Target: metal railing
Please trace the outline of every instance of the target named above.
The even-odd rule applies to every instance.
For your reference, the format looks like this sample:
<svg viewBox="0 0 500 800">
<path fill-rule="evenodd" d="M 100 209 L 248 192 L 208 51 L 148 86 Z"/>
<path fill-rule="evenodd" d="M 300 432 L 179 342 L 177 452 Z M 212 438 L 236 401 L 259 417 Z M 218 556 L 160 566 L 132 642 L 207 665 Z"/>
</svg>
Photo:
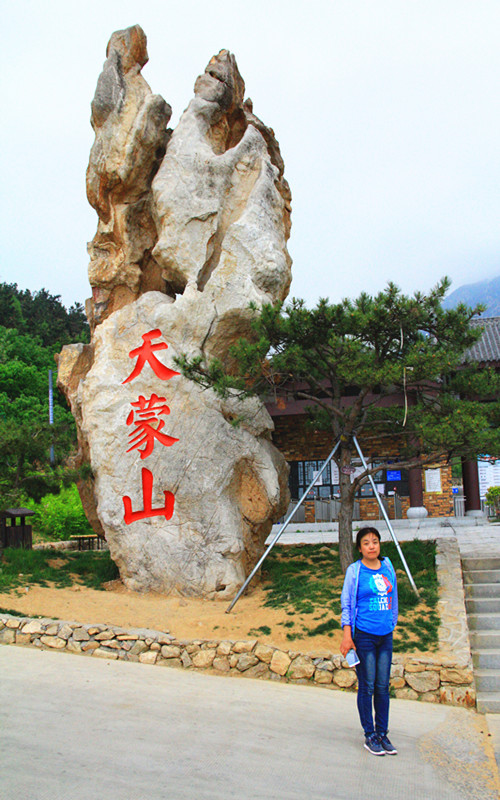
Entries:
<svg viewBox="0 0 500 800">
<path fill-rule="evenodd" d="M 403 515 L 402 506 L 402 502 L 400 497 L 396 492 L 394 495 L 394 518 L 397 519 L 402 519 Z"/>
<path fill-rule="evenodd" d="M 295 523 L 305 523 L 305 509 L 304 505 L 300 505 L 293 516 Z M 283 523 L 286 517 L 290 515 L 297 506 L 299 502 L 298 500 L 292 500 L 289 504 L 288 508 L 285 515 L 280 518 L 279 523 Z"/>
<path fill-rule="evenodd" d="M 315 500 L 315 522 L 329 522 L 338 521 L 341 507 L 341 502 L 336 498 L 321 498 Z M 294 514 L 294 523 L 305 523 L 305 509 L 302 504 Z M 282 524 L 285 518 L 295 509 L 298 504 L 298 500 L 292 500 L 289 505 L 286 514 L 277 523 Z M 353 520 L 358 521 L 361 519 L 359 502 L 355 500 L 353 510 Z"/>
<path fill-rule="evenodd" d="M 465 516 L 465 496 L 453 496 L 454 516 L 458 518 Z"/>
<path fill-rule="evenodd" d="M 465 508 L 466 498 L 462 495 L 453 495 L 454 517 L 465 517 Z M 484 499 L 481 499 L 481 510 L 487 518 L 491 518 L 495 516 L 494 508 L 487 505 Z"/>
<path fill-rule="evenodd" d="M 338 519 L 337 501 L 329 499 L 315 499 L 315 522 L 329 522 L 335 519 Z"/>
</svg>

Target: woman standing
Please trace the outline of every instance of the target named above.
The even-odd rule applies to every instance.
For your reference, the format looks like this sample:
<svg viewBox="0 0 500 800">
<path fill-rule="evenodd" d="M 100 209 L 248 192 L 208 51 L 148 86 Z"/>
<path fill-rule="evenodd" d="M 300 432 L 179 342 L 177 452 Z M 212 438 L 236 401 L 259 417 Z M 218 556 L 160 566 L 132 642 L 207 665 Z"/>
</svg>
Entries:
<svg viewBox="0 0 500 800">
<path fill-rule="evenodd" d="M 361 723 L 365 736 L 365 748 L 375 755 L 396 755 L 397 751 L 388 738 L 389 700 L 389 685 L 392 656 L 392 638 L 398 615 L 397 581 L 395 571 L 389 559 L 380 555 L 380 534 L 376 528 L 364 527 L 357 532 L 356 546 L 362 558 L 347 568 L 341 597 L 343 637 L 340 648 L 342 655 L 346 656 L 349 650 L 355 650 L 359 661 L 356 667 L 358 682 L 357 704 Z M 373 707 L 375 712 L 375 722 L 373 718 Z"/>
</svg>

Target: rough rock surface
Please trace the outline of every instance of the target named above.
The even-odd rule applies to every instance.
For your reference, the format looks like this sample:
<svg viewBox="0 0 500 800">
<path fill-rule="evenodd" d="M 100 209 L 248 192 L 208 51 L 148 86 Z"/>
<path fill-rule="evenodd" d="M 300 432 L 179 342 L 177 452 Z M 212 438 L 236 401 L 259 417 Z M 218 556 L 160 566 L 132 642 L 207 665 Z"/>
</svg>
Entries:
<svg viewBox="0 0 500 800">
<path fill-rule="evenodd" d="M 209 391 L 202 391 L 177 373 L 174 356 L 206 354 L 226 360 L 233 341 L 249 331 L 250 302 L 260 305 L 285 299 L 292 278 L 286 244 L 290 228 L 290 192 L 283 175 L 283 164 L 273 132 L 254 116 L 251 101 L 244 101 L 244 85 L 233 56 L 223 49 L 195 83 L 195 95 L 173 132 L 167 129 L 171 107 L 158 95 L 153 94 L 139 72 L 148 59 L 144 31 L 136 26 L 112 35 L 92 106 L 92 124 L 96 134 L 87 174 L 87 196 L 99 215 L 98 232 L 89 246 L 92 299 L 86 305 L 92 331 L 92 344 L 65 347 L 59 358 L 59 384 L 69 401 L 78 426 L 80 460 L 91 463 L 93 479 L 80 487 L 86 511 L 96 531 L 104 531 L 122 578 L 129 588 L 215 597 L 231 597 L 256 562 L 273 521 L 283 513 L 288 499 L 286 462 L 271 444 L 272 421 L 260 401 L 222 401 Z M 231 423 L 244 412 L 245 420 L 238 428 Z"/>
</svg>

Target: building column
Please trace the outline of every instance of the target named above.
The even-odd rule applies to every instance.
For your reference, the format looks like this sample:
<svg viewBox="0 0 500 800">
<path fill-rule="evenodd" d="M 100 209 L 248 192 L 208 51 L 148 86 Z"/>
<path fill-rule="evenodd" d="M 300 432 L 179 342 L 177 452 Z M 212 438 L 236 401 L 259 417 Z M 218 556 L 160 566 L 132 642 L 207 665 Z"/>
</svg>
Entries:
<svg viewBox="0 0 500 800">
<path fill-rule="evenodd" d="M 428 513 L 423 503 L 422 472 L 421 467 L 414 467 L 409 470 L 409 486 L 410 506 L 407 511 L 407 519 L 422 519 L 427 517 Z"/>
<path fill-rule="evenodd" d="M 483 514 L 481 507 L 477 461 L 468 460 L 462 459 L 462 472 L 465 502 L 465 515 L 473 517 L 481 517 Z"/>
</svg>

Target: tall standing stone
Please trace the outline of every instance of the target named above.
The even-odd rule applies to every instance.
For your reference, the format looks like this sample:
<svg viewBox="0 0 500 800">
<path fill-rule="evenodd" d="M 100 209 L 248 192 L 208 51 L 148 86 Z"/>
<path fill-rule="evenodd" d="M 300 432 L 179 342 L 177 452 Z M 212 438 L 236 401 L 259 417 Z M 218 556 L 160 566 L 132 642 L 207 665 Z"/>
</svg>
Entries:
<svg viewBox="0 0 500 800">
<path fill-rule="evenodd" d="M 249 331 L 250 305 L 284 300 L 289 290 L 291 262 L 285 245 L 290 231 L 290 193 L 275 135 L 253 113 L 251 101 L 244 101 L 244 85 L 233 55 L 224 50 L 214 57 L 195 84 L 195 95 L 174 131 L 167 130 L 171 107 L 151 91 L 139 72 L 147 60 L 145 34 L 136 26 L 112 35 L 92 106 L 92 122 L 96 135 L 87 174 L 88 197 L 100 217 L 97 232 L 90 246 L 89 275 L 94 298 L 86 305 L 92 331 L 91 345 L 65 346 L 59 358 L 59 384 L 68 398 L 77 423 L 81 459 L 90 461 L 94 482 L 82 486 L 85 508 L 96 529 L 103 529 L 124 583 L 130 588 L 211 597 L 232 597 L 256 561 L 273 522 L 285 511 L 288 498 L 286 462 L 271 443 L 272 422 L 260 400 L 221 400 L 211 391 L 204 391 L 177 373 L 174 357 L 183 353 L 227 358 L 230 346 Z M 233 422 L 243 414 L 245 421 L 236 427 Z"/>
</svg>

